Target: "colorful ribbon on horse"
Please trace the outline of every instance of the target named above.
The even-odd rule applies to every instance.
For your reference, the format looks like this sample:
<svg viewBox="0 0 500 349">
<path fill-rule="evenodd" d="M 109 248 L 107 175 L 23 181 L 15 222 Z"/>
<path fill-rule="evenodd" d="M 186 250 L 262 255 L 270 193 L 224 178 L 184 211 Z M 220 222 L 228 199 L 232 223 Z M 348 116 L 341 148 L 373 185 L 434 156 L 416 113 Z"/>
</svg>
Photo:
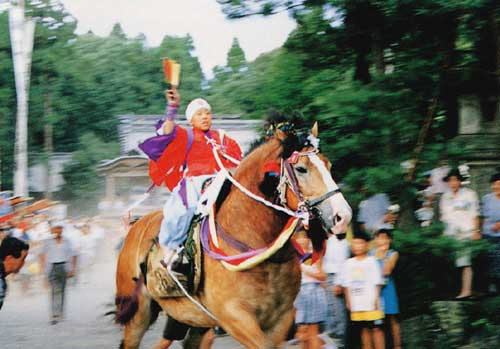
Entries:
<svg viewBox="0 0 500 349">
<path fill-rule="evenodd" d="M 298 218 L 292 217 L 288 220 L 282 231 L 279 235 L 269 246 L 230 256 L 225 253 L 219 246 L 219 242 L 217 236 L 217 232 L 215 220 L 214 208 L 212 208 L 209 215 L 202 221 L 200 234 L 202 246 L 207 254 L 212 258 L 221 261 L 225 268 L 232 271 L 242 271 L 250 269 L 258 265 L 266 260 L 284 246 L 294 232 L 299 222 Z"/>
</svg>

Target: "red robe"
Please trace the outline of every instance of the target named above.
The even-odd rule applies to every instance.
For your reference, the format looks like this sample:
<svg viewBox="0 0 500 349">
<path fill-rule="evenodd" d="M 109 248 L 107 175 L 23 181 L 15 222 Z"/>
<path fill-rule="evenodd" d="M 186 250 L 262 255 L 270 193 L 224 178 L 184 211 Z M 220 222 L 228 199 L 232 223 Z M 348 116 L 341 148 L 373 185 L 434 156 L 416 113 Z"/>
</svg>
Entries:
<svg viewBox="0 0 500 349">
<path fill-rule="evenodd" d="M 220 170 L 213 155 L 212 147 L 207 141 L 205 134 L 210 138 L 215 140 L 217 144 L 221 144 L 219 132 L 215 130 L 210 130 L 206 132 L 199 129 L 193 128 L 193 141 L 188 154 L 188 133 L 186 129 L 176 124 L 177 131 L 174 138 L 166 147 L 159 158 L 155 161 L 150 159 L 149 170 L 149 174 L 154 183 L 158 186 L 165 184 L 172 191 L 184 176 L 184 163 L 186 160 L 186 177 L 215 174 Z M 225 135 L 223 142 L 223 149 L 226 154 L 238 160 L 242 159 L 242 152 L 237 142 Z M 220 155 L 224 167 L 229 168 L 237 166 Z"/>
</svg>

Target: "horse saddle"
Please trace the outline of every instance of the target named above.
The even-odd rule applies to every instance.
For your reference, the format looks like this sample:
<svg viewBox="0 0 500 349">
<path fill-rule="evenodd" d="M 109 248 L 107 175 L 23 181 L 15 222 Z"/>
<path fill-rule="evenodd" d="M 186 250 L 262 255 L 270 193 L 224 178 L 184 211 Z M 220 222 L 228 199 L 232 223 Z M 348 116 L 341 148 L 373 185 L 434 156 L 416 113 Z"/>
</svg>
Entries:
<svg viewBox="0 0 500 349">
<path fill-rule="evenodd" d="M 195 218 L 192 223 L 183 249 L 175 262 L 181 265 L 173 265 L 171 269 L 183 271 L 181 273 L 173 273 L 177 280 L 177 283 L 166 269 L 160 262 L 163 258 L 163 252 L 157 240 L 153 243 L 143 266 L 147 289 L 153 297 L 165 298 L 180 297 L 185 297 L 186 295 L 182 289 L 189 293 L 190 295 L 195 294 L 200 286 L 202 274 L 202 257 L 203 255 L 200 240 L 200 221 Z M 179 287 L 178 281 L 183 287 Z"/>
</svg>

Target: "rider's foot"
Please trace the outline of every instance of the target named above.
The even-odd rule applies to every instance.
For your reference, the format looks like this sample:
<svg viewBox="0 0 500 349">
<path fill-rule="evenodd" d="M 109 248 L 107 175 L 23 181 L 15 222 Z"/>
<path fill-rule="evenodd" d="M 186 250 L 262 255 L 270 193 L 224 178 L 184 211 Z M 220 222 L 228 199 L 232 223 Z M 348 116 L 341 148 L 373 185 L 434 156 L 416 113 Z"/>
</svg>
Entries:
<svg viewBox="0 0 500 349">
<path fill-rule="evenodd" d="M 176 250 L 168 248 L 169 247 L 163 246 L 162 245 L 163 258 L 160 262 L 162 266 L 166 268 L 167 270 L 170 267 L 177 253 Z"/>
<path fill-rule="evenodd" d="M 185 251 L 181 248 L 179 249 L 178 249 L 176 254 L 172 260 L 171 263 L 170 268 L 173 273 L 183 275 L 188 275 L 189 271 L 189 262 L 186 255 Z"/>
<path fill-rule="evenodd" d="M 188 269 L 188 263 L 184 261 L 185 258 L 182 252 L 183 248 L 179 248 L 175 250 L 169 248 L 162 245 L 163 254 L 164 256 L 160 263 L 166 270 L 178 277 L 183 275 L 187 275 Z"/>
</svg>

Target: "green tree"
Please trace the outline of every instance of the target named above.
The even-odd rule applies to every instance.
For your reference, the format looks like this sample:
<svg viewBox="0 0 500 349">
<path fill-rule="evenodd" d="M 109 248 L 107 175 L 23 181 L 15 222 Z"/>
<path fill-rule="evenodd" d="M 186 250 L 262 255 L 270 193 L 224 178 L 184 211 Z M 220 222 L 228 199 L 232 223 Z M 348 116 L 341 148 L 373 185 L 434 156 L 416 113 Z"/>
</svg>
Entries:
<svg viewBox="0 0 500 349">
<path fill-rule="evenodd" d="M 451 155 L 447 140 L 456 134 L 457 116 L 457 95 L 465 85 L 457 73 L 467 66 L 481 65 L 480 46 L 482 36 L 491 48 L 482 61 L 494 61 L 497 44 L 492 41 L 495 31 L 491 23 L 499 23 L 498 7 L 487 1 L 446 1 L 412 2 L 364 0 L 284 1 L 229 1 L 218 1 L 229 18 L 239 18 L 251 15 L 267 15 L 281 11 L 290 11 L 298 26 L 285 43 L 286 57 L 294 57 L 295 62 L 289 72 L 300 71 L 296 76 L 301 88 L 285 83 L 277 94 L 274 89 L 264 88 L 267 100 L 260 95 L 253 97 L 252 101 L 263 98 L 265 103 L 275 105 L 279 96 L 282 104 L 294 107 L 298 105 L 308 118 L 321 120 L 325 150 L 335 161 L 339 177 L 344 178 L 354 189 L 369 178 L 382 177 L 393 185 L 396 194 L 412 187 L 400 185 L 402 176 L 400 162 L 411 157 L 417 141 L 417 135 L 426 115 L 437 98 L 438 104 L 433 116 L 434 121 L 424 149 L 422 169 L 433 165 L 433 161 L 446 154 Z M 259 86 L 272 86 L 285 81 L 278 71 L 284 72 L 286 68 L 284 64 L 255 84 Z M 386 182 L 376 179 L 373 190 L 387 190 L 376 184 Z M 489 72 L 496 65 L 483 63 Z M 253 103 L 260 110 L 260 103 Z"/>
<path fill-rule="evenodd" d="M 14 147 L 15 129 L 15 111 L 16 105 L 15 86 L 9 35 L 8 14 L 5 12 L 0 14 L 0 173 L 1 191 L 12 187 L 12 176 Z"/>
<path fill-rule="evenodd" d="M 237 38 L 234 38 L 230 49 L 227 56 L 227 64 L 228 68 L 230 68 L 232 72 L 238 72 L 245 66 L 246 62 L 245 56 L 244 52 L 240 46 Z"/>
<path fill-rule="evenodd" d="M 121 23 L 115 23 L 110 34 L 110 37 L 113 37 L 122 40 L 127 40 L 127 38 L 120 24 Z"/>
</svg>

